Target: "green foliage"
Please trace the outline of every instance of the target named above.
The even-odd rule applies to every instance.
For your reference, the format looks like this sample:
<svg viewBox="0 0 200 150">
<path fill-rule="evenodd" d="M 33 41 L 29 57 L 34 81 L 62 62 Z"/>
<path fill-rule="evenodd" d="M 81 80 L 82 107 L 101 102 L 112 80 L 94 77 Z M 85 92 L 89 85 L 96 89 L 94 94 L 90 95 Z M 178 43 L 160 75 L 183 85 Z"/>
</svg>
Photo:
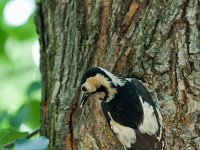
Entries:
<svg viewBox="0 0 200 150">
<path fill-rule="evenodd" d="M 7 0 L 0 0 L 0 84 L 0 140 L 7 140 L 6 136 L 9 137 L 15 136 L 16 138 L 11 140 L 22 137 L 22 136 L 17 137 L 16 135 L 22 135 L 20 131 L 30 131 L 35 129 L 39 127 L 40 107 L 40 101 L 41 97 L 40 94 L 41 90 L 39 68 L 34 63 L 32 53 L 33 45 L 37 40 L 37 36 L 34 23 L 34 14 L 31 15 L 28 21 L 24 24 L 20 26 L 14 27 L 6 24 L 4 20 L 3 12 L 6 5 L 9 1 Z"/>
<path fill-rule="evenodd" d="M 39 121 L 39 117 L 40 113 L 39 112 L 40 108 L 40 104 L 39 101 L 31 101 L 31 102 L 23 104 L 18 110 L 18 112 L 14 115 L 9 118 L 9 121 L 12 126 L 16 128 L 19 128 L 22 123 L 23 123 L 28 126 L 32 128 L 34 128 L 38 127 Z"/>
<path fill-rule="evenodd" d="M 4 129 L 0 130 L 0 146 L 3 146 L 1 145 L 6 144 L 22 137 L 23 137 L 29 133 L 27 132 L 20 132 L 14 129 L 10 128 L 8 129 Z"/>
<path fill-rule="evenodd" d="M 5 23 L 3 17 L 3 12 L 4 8 L 8 1 L 9 0 L 1 0 L 0 3 L 0 33 L 1 33 L 0 38 L 0 46 L 4 46 L 3 45 L 2 43 L 5 43 L 6 39 L 10 37 L 13 37 L 19 40 L 25 40 L 30 39 L 37 38 L 37 36 L 35 30 L 34 19 L 33 21 L 34 13 L 30 18 L 24 25 L 16 27 L 15 28 L 6 24 Z M 3 52 L 2 50 L 1 52 Z M 1 48 L 3 47 L 0 47 Z"/>
<path fill-rule="evenodd" d="M 0 112 L 0 121 L 1 123 L 4 119 L 5 118 L 6 118 L 8 114 L 6 110 L 4 110 Z"/>
<path fill-rule="evenodd" d="M 47 138 L 43 137 L 39 137 L 39 138 L 33 140 L 27 139 L 20 139 L 15 142 L 14 150 L 47 150 L 48 148 L 49 140 Z"/>
<path fill-rule="evenodd" d="M 26 92 L 28 97 L 31 98 L 33 98 L 34 93 L 41 89 L 41 82 L 39 81 L 34 81 L 34 82 L 30 84 Z"/>
</svg>

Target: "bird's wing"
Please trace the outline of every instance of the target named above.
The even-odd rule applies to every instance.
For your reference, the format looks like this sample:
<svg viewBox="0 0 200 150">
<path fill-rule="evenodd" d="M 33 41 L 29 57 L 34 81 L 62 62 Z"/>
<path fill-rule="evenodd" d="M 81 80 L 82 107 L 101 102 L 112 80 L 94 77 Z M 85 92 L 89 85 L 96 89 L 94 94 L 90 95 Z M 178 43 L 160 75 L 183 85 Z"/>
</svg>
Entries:
<svg viewBox="0 0 200 150">
<path fill-rule="evenodd" d="M 161 142 L 159 142 L 156 136 L 157 135 L 149 135 L 145 133 L 141 133 L 139 130 L 128 127 L 125 126 L 120 124 L 114 120 L 109 112 L 104 111 L 104 114 L 113 132 L 118 138 L 120 142 L 121 142 L 125 149 L 130 150 L 161 150 L 162 145 Z M 107 105 L 108 104 L 102 103 L 103 110 L 107 110 Z"/>
<path fill-rule="evenodd" d="M 125 148 L 131 148 L 131 145 L 135 143 L 136 141 L 136 135 L 134 129 L 125 126 L 120 124 L 114 120 L 110 113 L 111 112 L 105 111 L 108 110 L 108 105 L 106 103 L 102 102 L 101 105 L 102 105 L 102 109 L 104 113 L 106 119 L 109 125 L 113 132 L 118 138 L 119 140 Z"/>
<path fill-rule="evenodd" d="M 152 99 L 150 94 L 142 82 L 142 81 L 135 78 L 126 78 L 126 80 L 127 80 L 133 84 L 136 88 L 138 92 L 138 94 L 140 94 L 141 95 L 143 100 L 154 106 L 154 103 Z"/>
<path fill-rule="evenodd" d="M 147 150 L 145 149 L 152 150 L 161 150 L 162 144 L 160 140 L 161 136 L 161 131 L 162 131 L 160 123 L 159 123 L 161 116 L 158 111 L 155 107 L 152 99 L 148 91 L 140 81 L 136 79 L 127 79 L 132 85 L 126 88 L 122 94 L 122 96 L 117 98 L 123 98 L 118 104 L 114 99 L 111 106 L 103 102 L 102 103 L 102 107 L 105 116 L 111 128 L 125 148 L 131 150 Z M 133 121 L 142 115 L 144 115 L 142 118 L 141 123 L 135 122 Z M 139 110 L 140 109 L 140 104 L 137 102 L 141 103 L 143 113 L 141 115 Z M 126 102 L 129 103 L 124 103 L 124 97 L 127 97 Z M 128 93 L 134 93 L 131 95 L 127 96 Z M 130 92 L 131 88 L 134 92 Z M 136 93 L 139 96 L 135 96 Z M 108 112 L 109 109 L 112 112 Z M 138 110 L 137 112 L 132 110 Z"/>
<path fill-rule="evenodd" d="M 139 98 L 143 108 L 143 115 L 144 115 L 142 124 L 140 125 L 138 129 L 141 133 L 145 133 L 149 135 L 156 135 L 156 136 L 159 142 L 161 140 L 162 132 L 162 117 L 158 109 L 156 108 L 152 99 L 149 92 L 148 91 L 145 87 L 140 80 L 132 78 L 129 78 L 128 80 L 137 87 L 138 95 L 139 93 Z"/>
<path fill-rule="evenodd" d="M 143 125 L 142 123 L 141 130 L 146 130 L 146 133 L 150 135 L 156 133 L 156 131 L 161 132 L 161 129 L 158 128 L 162 128 L 162 117 L 158 109 L 156 108 L 154 103 L 152 99 L 150 94 L 146 88 L 142 83 L 140 80 L 132 78 L 127 79 L 137 88 L 137 90 L 141 104 L 142 104 L 144 116 L 143 121 Z"/>
</svg>

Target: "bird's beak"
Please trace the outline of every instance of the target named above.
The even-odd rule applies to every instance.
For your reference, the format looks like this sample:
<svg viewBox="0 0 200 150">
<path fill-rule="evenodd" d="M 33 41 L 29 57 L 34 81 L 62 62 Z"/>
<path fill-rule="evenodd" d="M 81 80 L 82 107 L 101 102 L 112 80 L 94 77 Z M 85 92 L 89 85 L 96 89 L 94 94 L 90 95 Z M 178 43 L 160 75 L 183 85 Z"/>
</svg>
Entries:
<svg viewBox="0 0 200 150">
<path fill-rule="evenodd" d="M 80 97 L 80 108 L 84 107 L 83 106 L 86 102 L 88 100 L 89 94 L 82 91 L 81 90 Z"/>
</svg>

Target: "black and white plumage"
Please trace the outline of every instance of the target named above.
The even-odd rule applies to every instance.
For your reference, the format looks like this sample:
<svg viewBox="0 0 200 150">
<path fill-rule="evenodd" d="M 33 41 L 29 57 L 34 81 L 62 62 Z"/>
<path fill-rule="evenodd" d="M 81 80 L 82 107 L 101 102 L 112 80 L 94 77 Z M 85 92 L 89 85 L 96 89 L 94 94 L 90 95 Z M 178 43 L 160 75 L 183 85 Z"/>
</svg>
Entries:
<svg viewBox="0 0 200 150">
<path fill-rule="evenodd" d="M 104 69 L 99 67 L 95 67 L 86 71 L 83 76 L 81 82 L 81 88 L 84 94 L 81 101 L 81 107 L 86 102 L 87 98 L 90 94 L 94 94 L 100 92 L 105 92 L 104 96 L 102 99 L 101 104 L 105 117 L 109 124 L 112 130 L 118 138 L 123 145 L 125 149 L 134 150 L 162 150 L 164 145 L 162 138 L 162 119 L 161 115 L 159 111 L 155 106 L 153 101 L 149 93 L 142 83 L 138 79 L 132 78 L 125 78 L 116 76 Z"/>
</svg>

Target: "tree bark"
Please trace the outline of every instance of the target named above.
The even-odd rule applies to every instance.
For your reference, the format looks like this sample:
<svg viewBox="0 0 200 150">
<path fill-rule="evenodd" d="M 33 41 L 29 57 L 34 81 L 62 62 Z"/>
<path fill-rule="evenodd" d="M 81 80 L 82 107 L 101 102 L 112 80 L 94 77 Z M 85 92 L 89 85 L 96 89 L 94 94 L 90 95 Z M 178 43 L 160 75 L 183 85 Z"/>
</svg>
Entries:
<svg viewBox="0 0 200 150">
<path fill-rule="evenodd" d="M 165 1 L 155 0 L 151 1 L 145 0 L 86 0 L 82 1 L 74 0 L 62 0 L 58 1 L 54 0 L 42 0 L 39 5 L 35 20 L 41 47 L 41 56 L 40 63 L 42 79 L 41 129 L 41 134 L 50 139 L 49 149 L 86 150 L 92 149 L 119 150 L 124 149 L 115 136 L 114 136 L 104 118 L 98 99 L 98 95 L 91 97 L 85 107 L 81 110 L 78 106 L 79 89 L 81 76 L 86 69 L 92 66 L 99 66 L 104 68 L 115 74 L 122 75 L 126 77 L 136 77 L 143 78 L 155 101 L 157 98 L 161 103 L 165 133 L 165 138 L 166 149 L 171 150 L 195 150 L 200 149 L 200 42 L 200 2 L 197 0 L 173 0 Z M 172 100 L 165 102 L 161 102 L 172 97 Z"/>
</svg>

